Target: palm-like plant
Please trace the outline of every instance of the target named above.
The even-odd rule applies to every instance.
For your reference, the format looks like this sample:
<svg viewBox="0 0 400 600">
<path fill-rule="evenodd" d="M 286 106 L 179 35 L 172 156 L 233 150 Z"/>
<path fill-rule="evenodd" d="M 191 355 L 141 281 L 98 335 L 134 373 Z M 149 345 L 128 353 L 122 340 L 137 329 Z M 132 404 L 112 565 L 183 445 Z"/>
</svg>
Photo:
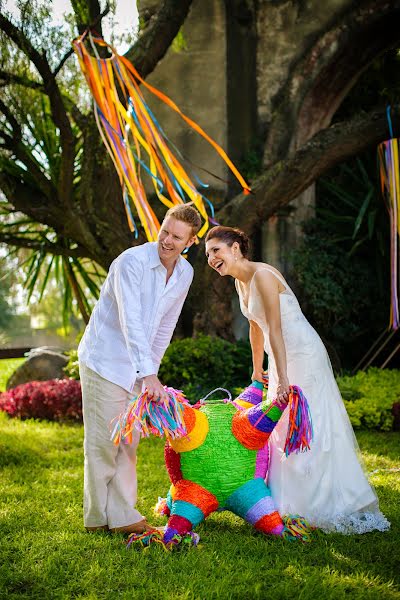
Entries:
<svg viewBox="0 0 400 600">
<path fill-rule="evenodd" d="M 318 200 L 316 214 L 318 224 L 321 228 L 331 232 L 331 241 L 345 250 L 348 256 L 368 261 L 376 277 L 376 281 L 382 294 L 390 283 L 386 279 L 389 266 L 389 221 L 386 209 L 382 197 L 379 182 L 379 175 L 376 154 L 373 150 L 342 164 L 326 176 L 319 180 L 317 190 Z"/>
<path fill-rule="evenodd" d="M 48 282 L 54 277 L 63 294 L 62 314 L 65 326 L 72 311 L 78 309 L 84 321 L 88 321 L 94 301 L 97 299 L 104 272 L 94 261 L 80 255 L 76 244 L 66 236 L 47 225 L 19 213 L 3 198 L 0 202 L 0 229 L 6 242 L 15 249 L 10 251 L 19 257 L 19 266 L 24 269 L 28 303 L 36 290 L 40 302 Z M 4 151 L 0 153 L 0 170 L 18 177 L 21 182 L 29 185 L 30 189 L 40 191 L 38 183 L 41 179 L 41 187 L 52 186 L 56 187 L 60 177 L 59 133 L 51 116 L 48 101 L 45 97 L 31 90 L 21 99 L 15 94 L 9 94 L 8 103 L 13 105 L 13 113 L 18 115 L 20 133 L 20 147 L 16 152 L 24 155 L 25 165 L 10 153 Z M 78 187 L 80 180 L 80 165 L 82 138 L 79 128 L 74 124 L 75 153 L 74 174 L 74 186 Z M 31 165 L 31 170 L 27 170 L 25 166 L 27 162 Z M 7 131 L 2 130 L 2 137 L 7 136 Z M 3 110 L 8 110 L 4 104 Z"/>
<path fill-rule="evenodd" d="M 364 349 L 369 346 L 389 321 L 390 284 L 389 273 L 389 221 L 380 191 L 375 151 L 371 152 L 340 165 L 318 181 L 316 214 L 314 219 L 305 225 L 305 238 L 303 246 L 293 253 L 293 262 L 298 280 L 302 288 L 307 312 L 328 344 L 336 349 L 346 367 L 354 366 Z"/>
</svg>

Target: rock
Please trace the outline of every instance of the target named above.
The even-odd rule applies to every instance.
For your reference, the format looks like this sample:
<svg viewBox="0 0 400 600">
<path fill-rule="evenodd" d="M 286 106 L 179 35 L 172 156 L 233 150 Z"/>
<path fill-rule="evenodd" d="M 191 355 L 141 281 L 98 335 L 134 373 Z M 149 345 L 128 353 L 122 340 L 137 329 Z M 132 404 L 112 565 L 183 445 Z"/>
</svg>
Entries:
<svg viewBox="0 0 400 600">
<path fill-rule="evenodd" d="M 66 377 L 63 368 L 68 362 L 69 358 L 60 353 L 47 350 L 41 351 L 36 351 L 30 356 L 27 359 L 9 378 L 6 385 L 7 390 L 20 384 L 32 381 L 44 381 L 52 379 L 61 379 Z"/>
<path fill-rule="evenodd" d="M 27 358 L 43 352 L 49 352 L 59 354 L 63 354 L 63 352 L 62 348 L 54 346 L 38 346 L 40 347 L 35 347 L 30 349 L 26 354 Z"/>
</svg>

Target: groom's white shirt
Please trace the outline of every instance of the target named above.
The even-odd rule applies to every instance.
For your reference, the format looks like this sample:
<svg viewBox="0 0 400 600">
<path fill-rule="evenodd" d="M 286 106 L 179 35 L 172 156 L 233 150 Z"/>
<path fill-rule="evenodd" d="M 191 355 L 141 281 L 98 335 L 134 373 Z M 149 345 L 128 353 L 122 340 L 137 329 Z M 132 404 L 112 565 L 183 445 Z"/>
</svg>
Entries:
<svg viewBox="0 0 400 600">
<path fill-rule="evenodd" d="M 193 268 L 185 259 L 179 257 L 167 285 L 166 280 L 167 271 L 160 261 L 156 241 L 126 250 L 114 260 L 101 290 L 100 297 L 94 309 L 78 349 L 79 360 L 105 379 L 120 386 L 129 392 L 133 391 L 136 380 L 150 374 L 157 374 L 160 363 L 171 338 L 193 278 Z"/>
</svg>

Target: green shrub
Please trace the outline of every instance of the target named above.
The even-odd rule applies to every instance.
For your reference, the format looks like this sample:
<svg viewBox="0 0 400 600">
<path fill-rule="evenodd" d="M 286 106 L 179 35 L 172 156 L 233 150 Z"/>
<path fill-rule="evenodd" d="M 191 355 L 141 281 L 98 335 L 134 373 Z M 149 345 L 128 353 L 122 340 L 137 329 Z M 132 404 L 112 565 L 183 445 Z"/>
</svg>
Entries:
<svg viewBox="0 0 400 600">
<path fill-rule="evenodd" d="M 217 387 L 227 388 L 235 398 L 245 386 L 249 384 L 252 368 L 251 350 L 248 342 L 240 341 L 234 343 L 215 337 L 200 335 L 195 338 L 186 338 L 172 342 L 166 351 L 159 370 L 160 380 L 168 386 L 183 390 L 188 400 L 195 402 Z M 360 371 L 354 376 L 338 376 L 337 380 L 352 426 L 356 429 L 372 429 L 384 431 L 392 431 L 394 418 L 392 411 L 393 405 L 400 400 L 400 370 L 371 368 L 365 372 Z M 68 352 L 70 359 L 64 370 L 68 377 L 79 380 L 79 368 L 76 349 Z"/>
<path fill-rule="evenodd" d="M 77 380 L 81 379 L 80 378 L 79 373 L 79 365 L 77 349 L 73 349 L 67 352 L 68 357 L 69 355 L 69 360 L 67 364 L 63 369 L 67 377 Z"/>
<path fill-rule="evenodd" d="M 166 351 L 159 370 L 159 376 L 162 383 L 176 389 L 182 389 L 185 393 L 187 398 L 195 402 L 216 387 L 226 387 L 233 395 L 237 389 L 246 386 L 250 380 L 252 368 L 251 350 L 248 342 L 242 341 L 231 343 L 220 338 L 201 335 L 195 338 L 186 338 L 172 342 Z M 79 380 L 79 363 L 76 349 L 68 351 L 69 361 L 63 370 L 69 378 Z"/>
<path fill-rule="evenodd" d="M 172 342 L 166 352 L 162 361 L 159 372 L 160 380 L 168 386 L 183 390 L 189 400 L 195 402 L 214 388 L 223 387 L 233 392 L 234 388 L 246 386 L 250 380 L 252 368 L 251 351 L 249 343 L 242 341 L 231 343 L 220 338 L 202 335 L 195 338 L 186 338 Z"/>
<path fill-rule="evenodd" d="M 0 359 L 0 392 L 6 391 L 6 384 L 9 378 L 14 372 L 26 359 L 24 358 L 16 358 L 12 359 Z"/>
<path fill-rule="evenodd" d="M 360 371 L 354 376 L 343 376 L 336 379 L 348 414 L 352 425 L 354 429 L 389 431 L 398 427 L 397 423 L 400 423 L 400 370 L 383 370 L 376 368 L 371 368 L 365 372 Z M 236 389 L 232 391 L 234 397 L 238 396 L 242 390 Z M 396 417 L 396 427 L 393 426 Z"/>
<path fill-rule="evenodd" d="M 376 429 L 384 431 L 392 430 L 394 417 L 392 413 L 393 404 L 400 399 L 400 370 L 383 370 L 376 368 L 370 368 L 367 372 L 360 371 L 354 376 L 337 377 L 337 382 L 342 394 L 346 408 L 352 424 L 355 429 Z"/>
<path fill-rule="evenodd" d="M 160 380 L 165 384 L 183 391 L 190 401 L 195 402 L 217 387 L 227 388 L 235 398 L 249 382 L 252 369 L 251 350 L 248 342 L 240 341 L 233 344 L 220 338 L 203 335 L 193 338 L 187 338 L 173 342 L 167 349 L 161 364 L 159 374 Z M 394 418 L 392 407 L 400 398 L 400 370 L 382 369 L 372 367 L 365 372 L 360 370 L 355 376 L 337 377 L 337 382 L 348 414 L 354 429 L 376 429 L 382 431 L 392 431 Z M 74 379 L 79 379 L 78 350 L 70 350 L 69 361 L 64 370 L 67 376 Z"/>
</svg>

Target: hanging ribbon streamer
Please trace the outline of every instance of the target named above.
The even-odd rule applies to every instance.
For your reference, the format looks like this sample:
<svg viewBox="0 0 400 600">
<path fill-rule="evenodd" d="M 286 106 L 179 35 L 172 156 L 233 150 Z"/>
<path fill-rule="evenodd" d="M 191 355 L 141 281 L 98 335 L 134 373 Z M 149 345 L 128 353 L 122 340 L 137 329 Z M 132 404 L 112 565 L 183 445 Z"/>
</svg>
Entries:
<svg viewBox="0 0 400 600">
<path fill-rule="evenodd" d="M 398 239 L 400 235 L 400 226 L 399 201 L 400 197 L 399 172 L 399 140 L 393 137 L 393 131 L 390 112 L 390 106 L 388 106 L 386 111 L 391 139 L 382 142 L 378 147 L 378 154 L 380 171 L 381 189 L 389 215 L 390 221 L 390 226 L 391 248 L 390 252 L 391 268 L 391 298 L 390 327 L 397 331 L 399 327 L 399 290 L 398 263 L 399 259 L 398 252 Z"/>
<path fill-rule="evenodd" d="M 212 203 L 199 192 L 193 180 L 200 186 L 205 187 L 196 176 L 187 172 L 178 158 L 184 158 L 166 136 L 147 104 L 141 91 L 141 85 L 172 109 L 193 129 L 213 146 L 240 183 L 245 194 L 252 193 L 249 186 L 221 147 L 203 131 L 201 127 L 185 115 L 171 99 L 145 81 L 126 58 L 117 54 L 115 50 L 101 38 L 94 36 L 88 31 L 71 43 L 78 57 L 79 63 L 93 97 L 95 115 L 100 134 L 117 170 L 123 190 L 123 197 L 127 218 L 131 231 L 137 231 L 130 205 L 130 200 L 134 204 L 138 217 L 149 241 L 156 240 L 160 225 L 156 216 L 148 202 L 141 174 L 145 172 L 151 178 L 157 198 L 168 208 L 187 202 L 193 202 L 204 220 L 204 224 L 198 234 L 200 238 L 208 229 L 209 221 L 215 224 Z M 110 53 L 110 58 L 100 58 L 98 51 L 98 47 L 107 48 Z M 94 56 L 90 55 L 86 47 L 85 42 L 91 46 Z M 210 218 L 205 207 L 205 201 L 211 212 Z"/>
</svg>

